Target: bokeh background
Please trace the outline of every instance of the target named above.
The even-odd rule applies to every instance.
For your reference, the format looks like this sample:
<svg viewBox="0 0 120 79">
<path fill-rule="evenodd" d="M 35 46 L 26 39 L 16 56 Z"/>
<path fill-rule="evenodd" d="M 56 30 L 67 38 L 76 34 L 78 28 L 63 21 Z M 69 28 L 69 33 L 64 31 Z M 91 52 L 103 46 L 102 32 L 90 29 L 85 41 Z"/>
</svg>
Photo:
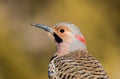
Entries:
<svg viewBox="0 0 120 79">
<path fill-rule="evenodd" d="M 47 71 L 49 60 L 53 53 L 55 52 L 56 48 L 54 44 L 45 32 L 37 28 L 31 26 L 30 23 L 34 22 L 49 25 L 53 25 L 59 22 L 69 22 L 79 26 L 79 27 L 83 33 L 85 38 L 87 42 L 88 49 L 103 65 L 109 75 L 111 79 L 120 79 L 120 0 L 0 0 L 0 79 L 48 79 L 47 72 Z"/>
</svg>

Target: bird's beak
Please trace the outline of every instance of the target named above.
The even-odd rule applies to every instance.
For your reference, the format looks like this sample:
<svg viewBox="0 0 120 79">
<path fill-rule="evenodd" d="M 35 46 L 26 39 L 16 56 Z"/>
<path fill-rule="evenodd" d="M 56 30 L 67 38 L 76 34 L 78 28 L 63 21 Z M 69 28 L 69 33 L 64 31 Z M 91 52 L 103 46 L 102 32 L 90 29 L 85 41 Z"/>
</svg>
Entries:
<svg viewBox="0 0 120 79">
<path fill-rule="evenodd" d="M 43 25 L 44 24 L 39 24 L 31 23 L 31 25 L 42 29 L 53 34 L 54 33 L 53 29 L 49 26 Z"/>
<path fill-rule="evenodd" d="M 31 23 L 31 25 L 42 29 L 46 31 L 51 33 L 54 37 L 57 43 L 59 43 L 63 42 L 62 38 L 59 37 L 50 26 L 48 26 L 40 24 Z"/>
</svg>

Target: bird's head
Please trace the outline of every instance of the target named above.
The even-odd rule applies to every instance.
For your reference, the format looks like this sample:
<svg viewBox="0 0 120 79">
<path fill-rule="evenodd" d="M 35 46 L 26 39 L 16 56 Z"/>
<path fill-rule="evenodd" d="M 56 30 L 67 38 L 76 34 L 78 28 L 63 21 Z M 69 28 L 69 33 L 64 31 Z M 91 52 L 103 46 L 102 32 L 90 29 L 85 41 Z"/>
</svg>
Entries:
<svg viewBox="0 0 120 79">
<path fill-rule="evenodd" d="M 80 49 L 81 50 L 87 49 L 86 48 L 86 43 L 84 38 L 81 32 L 78 28 L 78 27 L 73 24 L 68 23 L 64 22 L 65 23 L 61 22 L 63 23 L 59 23 L 55 25 L 52 27 L 40 24 L 32 24 L 32 25 L 40 28 L 46 31 L 51 33 L 54 38 L 56 44 L 58 48 L 58 50 L 61 50 L 59 51 L 64 50 L 65 51 L 66 50 L 68 52 L 72 52 Z"/>
</svg>

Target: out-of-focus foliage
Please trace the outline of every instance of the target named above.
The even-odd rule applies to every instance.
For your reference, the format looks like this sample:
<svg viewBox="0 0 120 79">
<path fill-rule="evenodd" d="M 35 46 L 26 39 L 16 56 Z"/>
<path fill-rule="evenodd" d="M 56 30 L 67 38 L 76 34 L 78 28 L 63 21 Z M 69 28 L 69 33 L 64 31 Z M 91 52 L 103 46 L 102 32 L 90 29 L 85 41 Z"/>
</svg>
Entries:
<svg viewBox="0 0 120 79">
<path fill-rule="evenodd" d="M 73 23 L 80 27 L 80 28 L 83 33 L 85 38 L 86 38 L 87 44 L 89 50 L 97 59 L 101 61 L 107 72 L 111 78 L 112 79 L 120 79 L 119 72 L 120 74 L 120 19 L 120 0 L 99 0 L 101 1 L 95 0 L 0 0 L 0 79 L 47 79 L 47 68 L 49 61 L 50 58 L 55 51 L 55 45 L 51 42 L 49 38 L 45 32 L 37 28 L 32 27 L 30 24 L 32 22 L 40 23 L 50 25 L 56 24 L 56 23 L 65 21 Z"/>
</svg>

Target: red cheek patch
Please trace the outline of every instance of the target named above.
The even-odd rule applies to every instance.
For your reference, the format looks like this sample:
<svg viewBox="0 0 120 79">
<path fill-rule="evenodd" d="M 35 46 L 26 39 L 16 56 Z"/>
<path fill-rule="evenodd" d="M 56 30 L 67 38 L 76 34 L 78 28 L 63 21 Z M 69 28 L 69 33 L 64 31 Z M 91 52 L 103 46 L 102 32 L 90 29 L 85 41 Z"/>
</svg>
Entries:
<svg viewBox="0 0 120 79">
<path fill-rule="evenodd" d="M 86 42 L 84 38 L 78 35 L 75 35 L 77 39 L 84 43 L 85 45 L 86 43 Z"/>
</svg>

